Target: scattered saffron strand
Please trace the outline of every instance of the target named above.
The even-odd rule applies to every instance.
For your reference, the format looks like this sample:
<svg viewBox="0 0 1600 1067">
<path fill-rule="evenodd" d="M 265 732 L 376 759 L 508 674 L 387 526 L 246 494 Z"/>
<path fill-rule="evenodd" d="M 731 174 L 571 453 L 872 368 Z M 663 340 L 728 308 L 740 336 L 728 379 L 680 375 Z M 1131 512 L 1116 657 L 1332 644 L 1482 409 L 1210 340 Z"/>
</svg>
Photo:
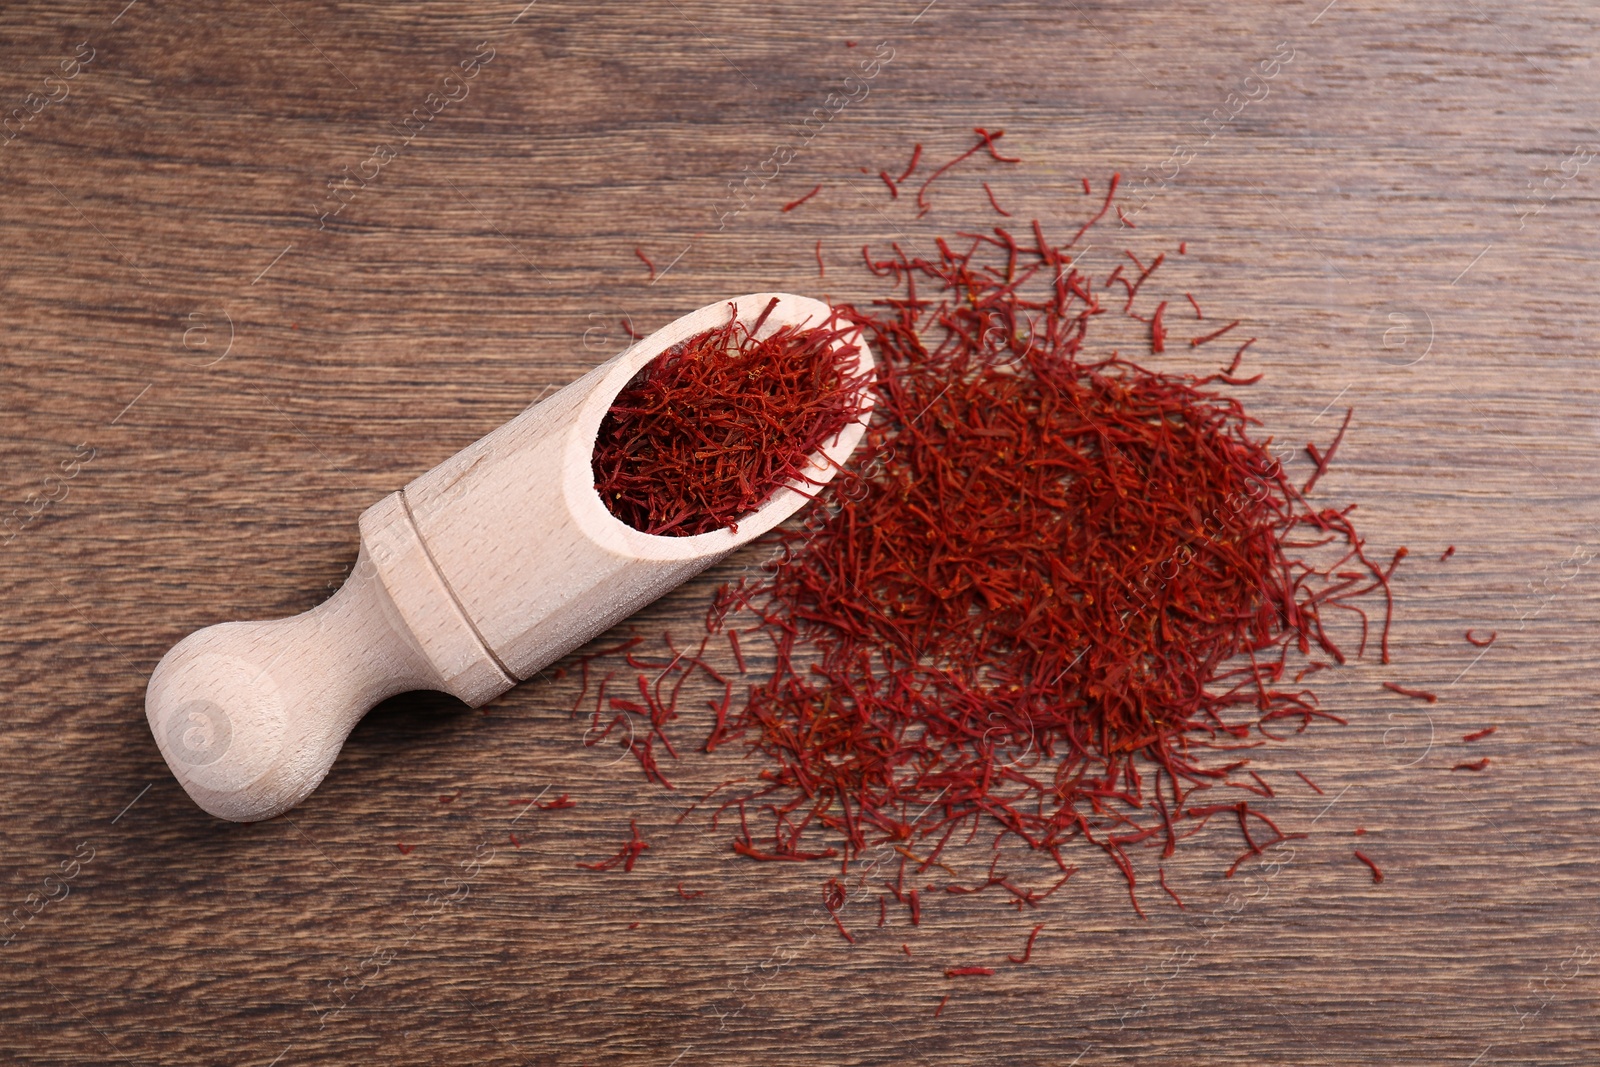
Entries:
<svg viewBox="0 0 1600 1067">
<path fill-rule="evenodd" d="M 1120 205 L 1116 205 L 1115 209 L 1119 220 L 1123 225 L 1129 228 L 1137 228 L 1130 218 L 1125 214 Z"/>
<path fill-rule="evenodd" d="M 1152 316 L 1150 325 L 1151 329 L 1151 345 L 1152 353 L 1159 354 L 1165 352 L 1165 340 L 1167 332 L 1162 321 L 1167 302 L 1163 301 L 1157 307 Z"/>
<path fill-rule="evenodd" d="M 815 256 L 819 271 L 819 278 L 825 278 L 825 268 L 822 253 L 822 242 L 820 238 L 816 240 L 815 249 Z"/>
<path fill-rule="evenodd" d="M 1164 867 L 1158 867 L 1158 881 L 1161 887 L 1175 902 L 1180 909 L 1187 909 L 1181 899 L 1168 885 L 1165 879 Z"/>
<path fill-rule="evenodd" d="M 987 182 L 983 182 L 983 187 L 987 193 L 990 204 L 999 215 L 1006 217 L 1012 217 L 1011 213 L 1003 209 L 999 204 L 992 189 Z"/>
<path fill-rule="evenodd" d="M 681 880 L 677 886 L 677 893 L 682 899 L 687 900 L 695 899 L 706 895 L 706 891 L 702 890 L 694 891 L 685 891 L 683 882 Z"/>
<path fill-rule="evenodd" d="M 1186 242 L 1180 242 L 1178 249 L 1178 254 L 1182 255 L 1186 255 Z"/>
<path fill-rule="evenodd" d="M 900 176 L 896 179 L 897 183 L 902 183 L 906 181 L 915 170 L 921 157 L 923 149 L 921 143 L 915 143 L 912 155 L 908 164 Z"/>
<path fill-rule="evenodd" d="M 1058 251 L 1058 256 L 1062 252 L 1075 246 L 1079 238 L 1102 219 L 1109 210 L 1114 202 L 1114 197 L 1120 181 L 1120 173 L 1114 173 L 1110 180 L 1107 193 L 1099 212 L 1089 220 L 1083 224 L 1071 240 Z"/>
<path fill-rule="evenodd" d="M 1033 947 L 1038 936 L 1046 924 L 1040 923 L 1034 927 L 1025 944 L 1024 953 L 1019 957 L 1015 955 L 1007 955 L 1010 961 L 1017 964 L 1025 964 L 1030 960 Z"/>
<path fill-rule="evenodd" d="M 1092 189 L 1088 177 L 1082 177 L 1081 179 L 1084 195 L 1092 195 Z"/>
<path fill-rule="evenodd" d="M 1455 553 L 1456 549 L 1454 545 L 1449 545 L 1439 558 L 1439 561 L 1442 562 L 1448 559 Z"/>
<path fill-rule="evenodd" d="M 926 191 L 931 184 L 950 169 L 987 147 L 991 155 L 998 161 L 1015 163 L 1021 160 L 1000 156 L 993 143 L 1005 134 L 1003 130 L 996 131 L 992 134 L 981 128 L 974 128 L 980 139 L 978 143 L 971 148 L 934 171 L 924 182 L 917 192 L 916 201 L 919 211 L 919 217 L 926 214 L 932 208 L 926 199 Z"/>
<path fill-rule="evenodd" d="M 1389 641 L 1393 612 L 1393 595 L 1391 579 L 1400 562 L 1409 554 L 1406 546 L 1401 546 L 1395 551 L 1388 569 L 1379 575 L 1379 581 L 1385 597 L 1385 619 L 1380 639 L 1380 663 L 1387 665 L 1391 662 L 1389 647 Z"/>
<path fill-rule="evenodd" d="M 729 641 L 739 674 L 748 674 L 737 630 L 729 628 L 728 633 Z"/>
<path fill-rule="evenodd" d="M 656 267 L 653 263 L 639 247 L 634 248 L 635 255 L 648 267 L 650 279 L 653 283 L 657 275 Z"/>
<path fill-rule="evenodd" d="M 951 995 L 947 993 L 940 1001 L 936 1007 L 934 1014 L 935 1018 L 939 1017 L 942 1013 Z"/>
<path fill-rule="evenodd" d="M 1436 694 L 1423 690 L 1410 688 L 1391 682 L 1383 682 L 1383 687 L 1399 694 L 1410 698 L 1424 701 L 1430 704 L 1437 703 L 1438 699 Z"/>
<path fill-rule="evenodd" d="M 822 186 L 819 182 L 813 189 L 801 197 L 782 206 L 781 211 L 787 213 L 802 205 L 820 192 Z"/>
<path fill-rule="evenodd" d="M 402 855 L 407 855 L 417 847 L 414 845 L 409 845 L 409 846 L 402 842 L 397 842 L 397 848 Z"/>
<path fill-rule="evenodd" d="M 553 800 L 539 803 L 535 806 L 541 810 L 558 810 L 562 809 L 573 808 L 577 806 L 576 802 L 570 799 L 567 793 L 563 793 Z"/>
<path fill-rule="evenodd" d="M 998 130 L 990 133 L 982 127 L 977 127 L 973 130 L 982 140 L 992 158 L 999 162 L 1015 164 L 1022 161 L 1020 157 L 1007 157 L 1000 154 L 995 146 L 995 142 L 1004 135 L 1004 130 Z"/>
<path fill-rule="evenodd" d="M 1493 734 L 1497 731 L 1497 726 L 1492 725 L 1486 728 L 1463 736 L 1463 741 L 1469 743 L 1477 741 L 1487 737 Z"/>
<path fill-rule="evenodd" d="M 898 186 L 894 179 L 884 170 L 879 170 L 878 175 L 890 192 L 892 199 L 898 199 Z"/>
<path fill-rule="evenodd" d="M 618 320 L 631 339 L 636 340 L 642 339 L 644 335 L 635 331 L 629 318 L 624 317 Z"/>
<path fill-rule="evenodd" d="M 625 872 L 631 872 L 639 855 L 651 848 L 640 835 L 635 821 L 630 819 L 631 839 L 625 842 L 613 857 L 594 863 L 577 863 L 576 867 L 599 871 L 612 870 L 620 864 Z"/>
<path fill-rule="evenodd" d="M 1461 763 L 1454 766 L 1451 771 L 1465 771 L 1480 772 L 1488 768 L 1491 762 L 1490 757 L 1485 757 L 1477 761 Z"/>
<path fill-rule="evenodd" d="M 1192 294 L 1186 292 L 1185 296 L 1191 304 L 1195 311 L 1197 320 L 1204 320 L 1204 316 L 1198 303 Z"/>
<path fill-rule="evenodd" d="M 1374 862 L 1367 856 L 1359 850 L 1355 850 L 1354 853 L 1355 858 L 1368 867 L 1372 873 L 1372 879 L 1374 883 L 1380 883 L 1384 881 L 1384 874 Z"/>
<path fill-rule="evenodd" d="M 949 978 L 968 976 L 991 976 L 995 973 L 992 968 L 979 966 L 967 966 L 946 969 L 945 976 Z"/>
<path fill-rule="evenodd" d="M 1302 772 L 1297 770 L 1293 772 L 1298 776 L 1311 788 L 1319 795 L 1327 795 L 1318 785 Z"/>
<path fill-rule="evenodd" d="M 1229 377 L 1236 373 L 1242 360 L 1244 352 L 1257 340 L 1253 337 L 1246 340 L 1236 351 L 1229 367 L 1223 373 L 1223 380 L 1228 381 Z M 1250 379 L 1254 381 L 1259 379 Z"/>
<path fill-rule="evenodd" d="M 1236 320 L 1209 334 L 1196 338 L 1190 340 L 1191 347 L 1199 346 L 1221 337 L 1239 325 L 1239 320 Z"/>
<path fill-rule="evenodd" d="M 908 943 L 903 943 L 902 948 L 904 953 L 908 958 L 912 958 L 912 954 L 910 949 Z"/>
<path fill-rule="evenodd" d="M 1319 452 L 1313 443 L 1307 443 L 1306 450 L 1316 465 L 1316 469 L 1301 490 L 1302 494 L 1309 494 L 1322 475 L 1326 472 L 1331 461 L 1344 436 L 1353 415 L 1353 408 L 1348 408 L 1344 421 L 1325 453 Z"/>
<path fill-rule="evenodd" d="M 1488 639 L 1480 640 L 1474 637 L 1471 628 L 1464 632 L 1464 637 L 1467 642 L 1477 647 L 1487 647 L 1493 644 L 1497 638 L 1497 632 L 1492 631 Z"/>
<path fill-rule="evenodd" d="M 851 944 L 855 944 L 855 939 L 844 926 L 836 913 L 830 911 L 830 916 L 842 938 L 847 942 Z"/>
</svg>

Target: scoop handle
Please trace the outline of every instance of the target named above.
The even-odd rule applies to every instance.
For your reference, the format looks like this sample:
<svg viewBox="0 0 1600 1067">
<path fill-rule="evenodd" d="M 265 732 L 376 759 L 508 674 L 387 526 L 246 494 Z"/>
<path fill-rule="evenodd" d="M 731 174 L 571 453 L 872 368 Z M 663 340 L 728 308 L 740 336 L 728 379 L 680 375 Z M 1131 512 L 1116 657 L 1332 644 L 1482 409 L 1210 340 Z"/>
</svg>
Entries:
<svg viewBox="0 0 1600 1067">
<path fill-rule="evenodd" d="M 146 713 L 159 747 L 184 789 L 209 813 L 239 822 L 265 819 L 293 807 L 320 783 L 357 720 L 380 699 L 412 689 L 442 690 L 478 707 L 799 511 L 846 460 L 866 431 L 866 411 L 814 455 L 803 479 L 778 490 L 733 528 L 684 537 L 656 537 L 633 529 L 611 514 L 595 491 L 592 459 L 596 435 L 617 394 L 657 355 L 735 317 L 753 329 L 838 323 L 828 304 L 792 294 L 758 292 L 709 305 L 669 323 L 379 501 L 360 516 L 362 552 L 352 576 L 327 603 L 288 620 L 214 625 L 179 642 L 156 667 L 147 690 Z M 857 340 L 835 339 L 837 348 L 854 350 L 858 371 L 871 372 L 873 357 L 856 329 Z"/>
<path fill-rule="evenodd" d="M 179 782 L 203 809 L 223 819 L 249 822 L 272 817 L 298 804 L 321 783 L 353 727 L 371 707 L 393 694 L 418 689 L 442 689 L 477 707 L 515 684 L 483 646 L 431 564 L 407 513 L 402 495 L 396 492 L 368 509 L 361 517 L 362 549 L 351 575 L 330 600 L 298 616 L 270 621 L 220 623 L 195 632 L 174 646 L 156 667 L 146 691 L 146 713 L 157 744 Z"/>
</svg>

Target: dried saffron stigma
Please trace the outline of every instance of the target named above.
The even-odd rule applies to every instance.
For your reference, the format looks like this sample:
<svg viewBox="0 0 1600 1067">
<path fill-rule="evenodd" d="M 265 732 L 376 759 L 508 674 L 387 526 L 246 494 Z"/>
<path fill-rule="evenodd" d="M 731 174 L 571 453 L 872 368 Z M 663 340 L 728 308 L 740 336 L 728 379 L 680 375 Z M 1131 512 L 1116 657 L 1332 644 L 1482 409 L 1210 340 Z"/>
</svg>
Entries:
<svg viewBox="0 0 1600 1067">
<path fill-rule="evenodd" d="M 1236 836 L 1243 846 L 1225 873 L 1291 836 L 1263 811 L 1276 790 L 1246 766 L 1251 749 L 1322 720 L 1340 722 L 1302 681 L 1310 673 L 1374 652 L 1387 664 L 1394 572 L 1406 552 L 1376 558 L 1345 508 L 1312 503 L 1275 457 L 1233 391 L 1257 379 L 1237 376 L 1253 340 L 1204 347 L 1239 326 L 1235 319 L 1165 357 L 1211 364 L 1213 373 L 1158 373 L 1090 339 L 1118 316 L 1138 322 L 1151 349 L 1166 345 L 1174 292 L 1162 292 L 1162 252 L 1091 273 L 1077 249 L 1086 232 L 1115 216 L 1116 175 L 1057 242 L 1040 221 L 936 237 L 928 248 L 862 248 L 864 266 L 889 287 L 877 300 L 837 308 L 862 330 L 878 361 L 871 420 L 855 460 L 822 489 L 806 517 L 768 535 L 776 550 L 758 573 L 723 588 L 707 612 L 709 632 L 739 631 L 730 649 L 746 672 L 740 645 L 762 648 L 761 666 L 718 688 L 706 751 L 742 745 L 754 769 L 719 788 L 712 824 L 730 829 L 733 851 L 757 861 L 825 861 L 840 874 L 867 855 L 900 854 L 900 875 L 882 884 L 918 924 L 926 897 L 1001 889 L 1019 909 L 1038 905 L 1074 874 L 1067 850 L 1085 845 L 1101 850 L 1125 879 L 1135 910 L 1142 876 L 1183 905 L 1159 864 L 1195 833 Z M 1041 889 L 999 868 L 1004 843 L 1030 848 L 1055 869 Z M 928 211 L 927 188 L 955 165 L 995 146 L 999 133 L 978 132 L 978 144 L 930 174 L 918 190 L 917 210 Z M 980 836 L 995 848 L 988 872 L 944 853 Z M 1343 433 L 1312 461 L 1325 472 Z"/>
<path fill-rule="evenodd" d="M 867 377 L 857 372 L 859 350 L 845 341 L 856 329 L 837 320 L 801 329 L 786 324 L 764 337 L 760 330 L 777 299 L 749 326 L 730 313 L 729 322 L 671 347 L 640 370 L 616 398 L 601 425 L 592 458 L 597 494 L 615 517 L 646 534 L 690 536 L 720 529 L 737 529 L 737 521 L 761 505 L 780 487 L 807 480 L 802 472 L 813 455 L 863 413 Z"/>
<path fill-rule="evenodd" d="M 1213 814 L 1228 814 L 1252 856 L 1287 835 L 1247 803 L 1200 804 L 1201 794 L 1232 779 L 1259 797 L 1271 794 L 1233 758 L 1206 759 L 1330 715 L 1284 673 L 1291 653 L 1347 658 L 1327 615 L 1360 621 L 1357 655 L 1367 644 L 1361 597 L 1386 589 L 1390 571 L 1370 559 L 1345 510 L 1312 507 L 1259 440 L 1238 401 L 1210 387 L 1231 378 L 1159 375 L 1115 354 L 1090 359 L 1083 346 L 1094 316 L 1132 308 L 1160 259 L 1136 264 L 1138 281 L 1092 279 L 1035 224 L 1027 245 L 1002 228 L 935 241 L 936 255 L 865 255 L 871 270 L 898 283 L 901 294 L 843 311 L 864 327 L 881 364 L 875 411 L 860 466 L 830 484 L 806 528 L 779 534 L 783 552 L 761 578 L 727 590 L 713 616 L 748 608 L 777 648 L 776 671 L 720 719 L 707 747 L 742 740 L 762 765 L 760 788 L 723 800 L 741 811 L 738 851 L 774 858 L 838 848 L 843 863 L 880 844 L 903 847 L 925 873 L 959 830 L 964 839 L 984 819 L 1067 867 L 1060 850 L 1075 838 L 1102 847 L 1134 885 L 1130 846 L 1152 844 L 1166 853 Z"/>
</svg>

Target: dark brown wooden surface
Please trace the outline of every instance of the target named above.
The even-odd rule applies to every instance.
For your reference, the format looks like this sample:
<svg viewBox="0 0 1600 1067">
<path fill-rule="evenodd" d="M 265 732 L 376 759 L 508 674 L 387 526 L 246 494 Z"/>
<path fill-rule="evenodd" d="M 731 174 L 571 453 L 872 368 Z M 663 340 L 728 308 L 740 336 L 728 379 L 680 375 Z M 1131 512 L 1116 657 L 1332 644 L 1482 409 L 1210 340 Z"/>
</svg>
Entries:
<svg viewBox="0 0 1600 1067">
<path fill-rule="evenodd" d="M 865 5 L 645 3 L 54 2 L 10 0 L 0 12 L 0 300 L 0 473 L 10 538 L 0 547 L 4 907 L 25 916 L 50 875 L 74 876 L 0 948 L 0 1059 L 15 1063 L 420 1064 L 1587 1064 L 1600 1063 L 1596 711 L 1600 289 L 1595 8 L 1583 2 L 1133 4 L 873 0 Z M 572 678 L 528 682 L 477 713 L 427 693 L 393 700 L 362 723 L 323 787 L 289 816 L 247 827 L 209 819 L 174 784 L 146 731 L 142 689 L 161 653 L 200 625 L 308 609 L 344 576 L 363 508 L 622 346 L 621 316 L 645 330 L 724 295 L 774 288 L 861 301 L 881 291 L 858 265 L 860 244 L 990 224 L 980 179 L 1017 215 L 1065 227 L 1084 215 L 1079 176 L 1132 180 L 1138 227 L 1108 237 L 1138 250 L 1190 243 L 1171 280 L 1260 337 L 1252 409 L 1279 441 L 1326 440 L 1347 403 L 1358 412 L 1324 491 L 1353 502 L 1376 549 L 1413 548 L 1397 582 L 1396 662 L 1322 675 L 1324 705 L 1349 719 L 1258 754 L 1281 794 L 1264 808 L 1305 839 L 1276 863 L 1220 878 L 1236 842 L 1220 831 L 1191 840 L 1169 870 L 1190 905 L 1133 917 L 1117 875 L 1087 850 L 1078 876 L 1036 913 L 1018 914 L 992 894 L 936 900 L 920 927 L 878 928 L 872 900 L 846 909 L 859 943 L 841 941 L 819 903 L 820 870 L 744 862 L 684 803 L 739 767 L 736 753 L 685 754 L 671 794 L 582 738 Z M 916 140 L 944 159 L 998 126 L 1027 164 L 954 172 L 924 220 L 860 170 L 898 165 Z M 640 629 L 691 628 L 714 584 L 752 562 L 739 557 L 644 613 Z M 494 55 L 408 145 L 401 124 L 483 41 Z M 893 56 L 810 141 L 799 125 L 875 53 Z M 575 868 L 614 850 L 634 818 L 653 847 L 628 876 Z M 326 186 L 383 145 L 400 147 L 336 217 Z M 729 191 L 786 143 L 798 150 L 774 181 L 750 181 L 743 211 Z M 1431 708 L 1380 690 L 1386 679 L 1439 690 Z M 1027 968 L 1004 965 L 1038 921 L 1047 924 Z M 579 807 L 517 817 L 547 787 Z M 1293 54 L 1272 79 L 1244 84 L 1284 43 Z M 1001 964 L 994 978 L 945 979 L 946 966 Z M 1388 874 L 1375 886 L 1350 854 L 1358 843 Z M 1467 626 L 1500 634 L 1484 656 L 1461 639 Z M 792 214 L 778 209 L 820 181 L 824 192 Z M 1493 723 L 1500 732 L 1470 747 L 1460 736 Z M 666 271 L 652 285 L 635 246 Z M 1486 754 L 1484 775 L 1449 769 Z"/>
</svg>

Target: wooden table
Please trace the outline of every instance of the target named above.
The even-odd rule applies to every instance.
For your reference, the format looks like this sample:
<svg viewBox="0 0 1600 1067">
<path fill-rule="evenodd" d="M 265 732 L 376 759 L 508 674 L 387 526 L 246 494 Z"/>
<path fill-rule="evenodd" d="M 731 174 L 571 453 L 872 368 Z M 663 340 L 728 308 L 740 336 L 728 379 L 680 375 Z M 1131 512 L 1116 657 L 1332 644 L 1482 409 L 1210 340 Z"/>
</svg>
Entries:
<svg viewBox="0 0 1600 1067">
<path fill-rule="evenodd" d="M 4 487 L 5 893 L 14 918 L 0 953 L 0 1051 L 16 1063 L 1061 1064 L 1593 1064 L 1600 1058 L 1595 640 L 1597 403 L 1596 10 L 1584 2 L 1113 4 L 872 0 L 862 5 L 665 3 L 51 3 L 17 0 L 0 13 L 0 177 L 0 399 Z M 1327 441 L 1347 404 L 1357 413 L 1322 492 L 1352 502 L 1375 549 L 1412 548 L 1397 577 L 1396 663 L 1363 663 L 1318 679 L 1324 706 L 1348 719 L 1257 754 L 1295 851 L 1223 879 L 1233 839 L 1196 837 L 1169 868 L 1188 904 L 1134 917 L 1118 875 L 1089 848 L 1071 885 L 1026 915 L 985 894 L 936 900 L 918 928 L 852 903 L 853 947 L 827 921 L 815 867 L 743 861 L 687 802 L 741 766 L 737 752 L 698 753 L 691 714 L 671 793 L 582 736 L 575 677 L 530 681 L 477 713 L 429 693 L 394 699 L 363 722 L 322 788 L 290 815 L 253 826 L 221 824 L 195 808 L 168 773 L 144 725 L 143 685 L 162 652 L 200 625 L 308 609 L 344 577 L 361 509 L 626 344 L 619 319 L 643 331 L 725 295 L 773 288 L 860 301 L 881 293 L 858 248 L 993 223 L 980 180 L 1018 217 L 1065 227 L 1083 216 L 1081 180 L 1122 172 L 1136 226 L 1107 236 L 1136 251 L 1189 242 L 1177 276 L 1215 316 L 1241 317 L 1259 337 L 1251 409 L 1279 442 Z M 923 220 L 872 177 L 921 142 L 935 160 L 965 149 L 975 125 L 997 130 L 1026 163 L 952 171 Z M 752 563 L 744 556 L 682 589 L 635 620 L 640 633 L 693 629 L 715 584 Z M 577 868 L 614 851 L 633 819 L 652 846 L 631 874 Z M 1027 967 L 1003 964 L 1037 921 L 1047 924 Z M 1382 680 L 1439 691 L 1433 707 L 1382 690 Z M 945 967 L 1000 962 L 994 977 L 946 980 Z M 1379 886 L 1351 856 L 1358 844 L 1388 875 Z M 1466 628 L 1500 636 L 1486 652 L 1462 640 Z M 567 792 L 575 809 L 527 808 Z M 1487 755 L 1483 774 L 1450 769 Z"/>
</svg>

